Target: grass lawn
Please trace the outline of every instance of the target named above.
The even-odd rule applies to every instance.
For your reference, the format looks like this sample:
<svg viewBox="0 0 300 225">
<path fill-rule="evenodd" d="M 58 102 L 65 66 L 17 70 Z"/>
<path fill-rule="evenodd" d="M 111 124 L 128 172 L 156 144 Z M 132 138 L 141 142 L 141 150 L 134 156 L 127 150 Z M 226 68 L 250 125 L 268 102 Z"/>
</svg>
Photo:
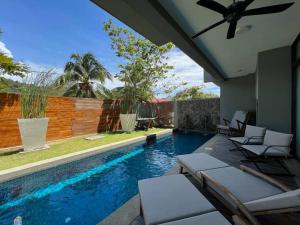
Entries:
<svg viewBox="0 0 300 225">
<path fill-rule="evenodd" d="M 18 153 L 4 156 L 0 156 L 0 170 L 2 170 L 19 166 L 51 158 L 91 148 L 108 144 L 124 140 L 149 134 L 158 132 L 164 130 L 159 128 L 153 128 L 146 131 L 136 131 L 129 134 L 127 133 L 99 133 L 99 135 L 103 135 L 104 137 L 103 139 L 93 140 L 86 140 L 81 137 L 74 138 L 68 139 L 59 143 L 51 144 L 49 149 L 42 150 L 25 153 Z"/>
</svg>

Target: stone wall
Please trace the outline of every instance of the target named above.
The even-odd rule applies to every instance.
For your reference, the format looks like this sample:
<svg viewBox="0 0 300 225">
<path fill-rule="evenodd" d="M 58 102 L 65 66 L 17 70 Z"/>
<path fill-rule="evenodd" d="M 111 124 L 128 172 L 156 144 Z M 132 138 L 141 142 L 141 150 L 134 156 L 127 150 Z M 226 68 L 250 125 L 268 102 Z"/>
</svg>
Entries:
<svg viewBox="0 0 300 225">
<path fill-rule="evenodd" d="M 212 99 L 199 99 L 183 101 L 177 101 L 174 108 L 175 112 L 175 124 L 176 128 L 183 130 L 207 131 L 211 132 L 216 130 L 216 125 L 219 124 L 220 118 L 220 98 L 214 98 Z"/>
</svg>

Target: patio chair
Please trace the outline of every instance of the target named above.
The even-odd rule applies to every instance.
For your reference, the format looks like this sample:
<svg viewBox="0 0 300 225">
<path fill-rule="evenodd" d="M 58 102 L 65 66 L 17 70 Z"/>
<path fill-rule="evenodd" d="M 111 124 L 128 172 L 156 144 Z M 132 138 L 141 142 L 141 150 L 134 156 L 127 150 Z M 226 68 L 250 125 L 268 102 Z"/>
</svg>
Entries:
<svg viewBox="0 0 300 225">
<path fill-rule="evenodd" d="M 246 207 L 254 216 L 272 214 L 283 213 L 300 212 L 300 189 L 295 190 L 291 190 L 287 187 L 273 179 L 259 172 L 244 166 L 241 166 L 241 170 L 233 167 L 228 167 L 198 172 L 198 176 L 203 180 L 202 182 L 205 188 L 236 214 L 239 215 L 240 208 Z M 228 199 L 228 195 L 234 197 Z"/>
<path fill-rule="evenodd" d="M 267 130 L 262 145 L 241 145 L 241 149 L 247 159 L 241 162 L 249 162 L 253 163 L 260 172 L 263 172 L 259 165 L 260 162 L 275 161 L 287 172 L 285 173 L 265 173 L 267 174 L 284 176 L 282 175 L 293 176 L 286 166 L 281 162 L 282 159 L 290 157 L 290 150 L 291 152 L 290 146 L 293 136 L 292 134 L 288 134 L 276 132 L 275 131 Z M 253 156 L 249 155 L 252 154 Z"/>
<path fill-rule="evenodd" d="M 136 129 L 141 130 L 146 130 L 146 131 L 150 128 L 152 128 L 154 122 L 157 118 L 157 106 L 154 104 L 149 103 L 151 102 L 146 101 L 144 102 L 140 102 L 137 107 L 137 115 L 136 122 L 137 120 Z"/>
<path fill-rule="evenodd" d="M 236 148 L 228 150 L 230 151 L 235 150 L 239 150 L 241 145 L 249 145 L 247 144 L 254 145 L 259 145 L 263 143 L 264 136 L 266 132 L 266 128 L 262 127 L 253 126 L 249 125 L 246 125 L 245 132 L 244 136 L 240 137 L 230 137 L 229 140 L 234 144 Z"/>
<path fill-rule="evenodd" d="M 154 225 L 158 224 L 169 225 L 231 225 L 202 194 L 198 190 L 184 175 L 179 174 L 175 175 L 172 175 L 138 181 L 141 204 L 141 216 L 142 214 L 146 225 Z M 250 224 L 249 222 L 254 225 L 259 225 L 259 222 L 250 213 L 246 212 L 246 217 L 238 216 L 240 217 L 234 216 L 233 220 L 238 225 Z"/>
<path fill-rule="evenodd" d="M 238 110 L 240 111 L 236 111 L 231 121 L 230 121 L 227 119 L 223 118 L 225 125 L 217 125 L 217 129 L 218 133 L 221 133 L 232 136 L 235 135 L 239 135 L 243 133 L 246 125 L 247 124 L 248 116 L 249 113 L 246 111 L 242 111 Z"/>
</svg>

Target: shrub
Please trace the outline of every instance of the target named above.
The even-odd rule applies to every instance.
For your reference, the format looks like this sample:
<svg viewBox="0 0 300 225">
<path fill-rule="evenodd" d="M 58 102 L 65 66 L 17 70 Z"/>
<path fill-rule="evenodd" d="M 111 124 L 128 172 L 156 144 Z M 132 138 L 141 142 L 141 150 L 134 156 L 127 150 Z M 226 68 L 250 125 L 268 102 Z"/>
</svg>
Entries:
<svg viewBox="0 0 300 225">
<path fill-rule="evenodd" d="M 20 88 L 21 106 L 21 118 L 27 119 L 34 118 L 42 118 L 46 116 L 47 96 L 50 88 L 52 84 L 52 80 L 53 70 L 47 70 L 49 71 L 44 71 L 30 74 L 26 76 Z"/>
</svg>

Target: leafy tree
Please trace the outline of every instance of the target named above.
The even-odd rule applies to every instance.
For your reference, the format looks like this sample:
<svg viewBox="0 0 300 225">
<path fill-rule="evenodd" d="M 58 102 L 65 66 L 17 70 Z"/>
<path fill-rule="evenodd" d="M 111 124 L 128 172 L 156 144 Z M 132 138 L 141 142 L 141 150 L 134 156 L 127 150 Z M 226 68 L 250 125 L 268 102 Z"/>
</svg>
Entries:
<svg viewBox="0 0 300 225">
<path fill-rule="evenodd" d="M 113 25 L 111 20 L 110 20 L 104 24 L 103 29 L 107 32 L 112 42 L 111 46 L 115 51 L 116 55 L 124 60 L 124 63 L 118 65 L 120 69 L 119 73 L 115 75 L 117 78 L 125 84 L 124 90 L 126 94 L 128 90 L 130 97 L 133 92 L 135 94 L 134 98 L 138 100 L 145 100 L 154 97 L 156 91 L 161 88 L 158 84 L 170 76 L 168 73 L 173 67 L 167 63 L 167 54 L 174 46 L 173 44 L 169 43 L 162 46 L 157 46 L 146 39 L 134 34 L 127 29 L 122 27 L 117 27 Z"/>
<path fill-rule="evenodd" d="M 28 67 L 25 65 L 21 63 L 15 62 L 12 58 L 1 52 L 0 53 L 0 71 L 1 75 L 5 74 L 8 75 L 12 75 L 19 76 L 23 77 L 28 71 Z"/>
<path fill-rule="evenodd" d="M 89 98 L 96 98 L 96 90 L 102 87 L 106 79 L 112 79 L 111 75 L 104 67 L 100 62 L 98 62 L 94 55 L 90 53 L 87 53 L 82 55 L 75 53 L 70 56 L 70 61 L 66 63 L 64 71 L 66 73 L 57 79 L 56 84 L 59 86 L 63 85 L 66 86 L 66 91 L 63 96 L 69 96 Z"/>
<path fill-rule="evenodd" d="M 107 99 L 105 100 L 112 99 L 121 99 L 124 93 L 124 87 L 117 87 L 110 90 L 104 86 L 100 87 L 96 90 L 96 96 L 101 99 Z"/>
<path fill-rule="evenodd" d="M 198 99 L 215 98 L 219 97 L 218 96 L 214 94 L 208 93 L 204 93 L 203 90 L 203 86 L 194 86 L 184 89 L 184 90 L 179 92 L 174 96 L 174 100 L 181 100 Z"/>
<path fill-rule="evenodd" d="M 6 81 L 8 80 L 4 78 L 3 75 L 8 75 L 12 76 L 13 75 L 22 77 L 27 73 L 29 69 L 28 68 L 25 64 L 17 62 L 15 62 L 13 58 L 10 57 L 3 52 L 0 52 L 0 90 L 8 87 L 9 85 L 10 84 Z M 1 30 L 0 32 L 0 36 L 2 34 Z"/>
</svg>

